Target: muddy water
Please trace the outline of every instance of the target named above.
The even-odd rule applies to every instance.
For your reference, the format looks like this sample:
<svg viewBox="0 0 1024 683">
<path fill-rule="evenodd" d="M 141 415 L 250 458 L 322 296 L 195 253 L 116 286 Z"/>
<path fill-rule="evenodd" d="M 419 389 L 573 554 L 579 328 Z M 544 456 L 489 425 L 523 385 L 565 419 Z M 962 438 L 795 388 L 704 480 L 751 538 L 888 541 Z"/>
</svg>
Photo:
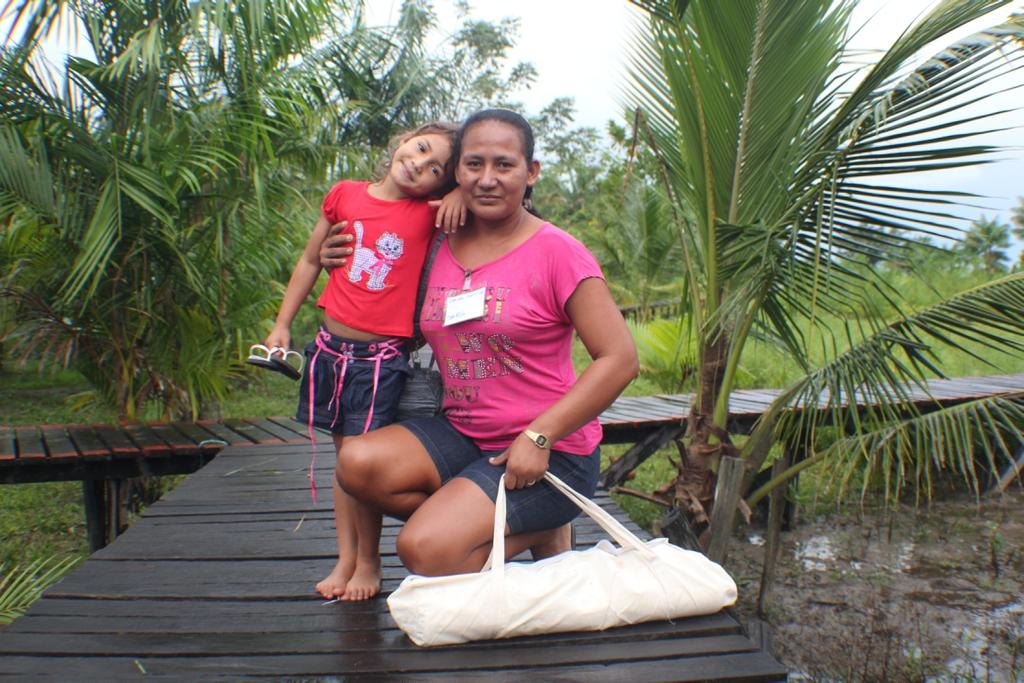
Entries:
<svg viewBox="0 0 1024 683">
<path fill-rule="evenodd" d="M 766 614 L 773 627 L 776 655 L 796 673 L 795 680 L 942 681 L 1024 681 L 1024 494 L 1019 491 L 978 504 L 972 497 L 950 496 L 923 509 L 904 508 L 894 513 L 879 509 L 859 509 L 802 520 L 794 531 L 783 533 L 783 548 Z M 731 548 L 727 565 L 741 586 L 740 613 L 753 614 L 764 551 L 763 529 L 742 529 Z"/>
</svg>

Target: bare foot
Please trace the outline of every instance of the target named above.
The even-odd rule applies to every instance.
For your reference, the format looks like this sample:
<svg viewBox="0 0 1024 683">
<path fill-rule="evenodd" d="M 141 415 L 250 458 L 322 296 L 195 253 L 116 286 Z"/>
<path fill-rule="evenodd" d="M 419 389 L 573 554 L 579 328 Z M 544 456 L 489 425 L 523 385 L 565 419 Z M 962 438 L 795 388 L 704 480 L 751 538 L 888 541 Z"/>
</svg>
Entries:
<svg viewBox="0 0 1024 683">
<path fill-rule="evenodd" d="M 534 560 L 539 560 L 554 556 L 572 549 L 572 539 L 571 524 L 567 524 L 552 530 L 549 536 L 545 539 L 532 546 L 530 550 Z"/>
<path fill-rule="evenodd" d="M 380 557 L 369 560 L 357 559 L 355 570 L 348 582 L 346 590 L 340 597 L 340 601 L 360 601 L 367 600 L 377 595 L 380 591 L 380 587 L 382 574 Z"/>
<path fill-rule="evenodd" d="M 345 592 L 349 582 L 354 573 L 354 561 L 339 559 L 331 573 L 324 579 L 316 584 L 316 590 L 320 595 L 326 599 L 331 600 L 342 597 Z"/>
</svg>

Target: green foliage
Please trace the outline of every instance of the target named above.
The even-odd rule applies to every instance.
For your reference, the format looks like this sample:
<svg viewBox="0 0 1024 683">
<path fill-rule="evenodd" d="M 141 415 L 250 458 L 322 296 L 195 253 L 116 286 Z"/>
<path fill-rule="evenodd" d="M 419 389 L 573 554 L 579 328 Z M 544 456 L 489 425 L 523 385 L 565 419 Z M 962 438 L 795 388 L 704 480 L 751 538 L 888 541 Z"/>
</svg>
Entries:
<svg viewBox="0 0 1024 683">
<path fill-rule="evenodd" d="M 654 185 L 634 185 L 626 194 L 623 208 L 607 217 L 597 245 L 598 254 L 609 280 L 609 285 L 619 305 L 635 307 L 639 321 L 649 319 L 652 304 L 662 301 L 678 302 L 682 296 L 681 282 L 674 275 L 671 265 L 677 262 L 680 256 L 679 229 L 672 217 L 670 208 L 662 193 Z"/>
<path fill-rule="evenodd" d="M 62 575 L 71 569 L 76 562 L 76 558 L 63 559 L 49 558 L 35 561 L 25 566 L 8 569 L 6 565 L 0 565 L 0 625 L 8 624 L 23 613 L 42 593 L 47 587 L 60 579 Z"/>
<path fill-rule="evenodd" d="M 527 63 L 504 69 L 518 27 L 514 21 L 475 21 L 463 7 L 461 26 L 436 56 L 423 47 L 435 15 L 428 2 L 405 1 L 395 27 L 367 28 L 360 3 L 337 0 L 224 4 L 205 0 L 153 6 L 138 2 L 74 3 L 8 0 L 3 15 L 16 17 L 9 44 L 0 54 L 0 326 L 3 355 L 52 367 L 74 366 L 95 389 L 91 400 L 113 404 L 121 417 L 140 417 L 155 407 L 164 418 L 213 414 L 233 383 L 242 379 L 244 354 L 268 330 L 291 267 L 316 219 L 319 197 L 334 178 L 370 176 L 380 151 L 395 133 L 434 118 L 460 118 L 468 109 L 503 100 L 535 75 Z M 39 41 L 59 23 L 82 34 L 86 56 L 68 58 L 53 76 L 42 64 Z"/>
<path fill-rule="evenodd" d="M 684 320 L 680 319 L 657 319 L 646 322 L 629 321 L 630 330 L 637 347 L 642 375 L 656 383 L 660 392 L 678 393 L 684 390 L 696 367 L 696 358 L 691 334 Z"/>
<path fill-rule="evenodd" d="M 163 12 L 134 2 L 55 6 L 46 2 L 27 4 L 19 44 L 0 58 L 0 90 L 3 94 L 0 164 L 9 172 L 0 180 L 5 264 L 2 291 L 13 306 L 17 327 L 7 336 L 13 354 L 53 366 L 73 364 L 123 417 L 135 417 L 147 403 L 158 403 L 164 416 L 196 416 L 209 404 L 218 401 L 239 372 L 239 355 L 249 333 L 271 314 L 281 289 L 270 284 L 298 249 L 290 225 L 307 206 L 294 188 L 297 177 L 323 166 L 323 153 L 312 144 L 323 119 L 295 93 L 309 93 L 309 75 L 291 62 L 311 49 L 335 11 L 329 2 L 261 3 L 259 11 L 244 5 L 226 13 L 217 3 L 173 4 Z M 58 15 L 82 27 L 94 57 L 69 57 L 61 74 L 70 88 L 59 88 L 37 67 L 35 38 L 45 34 Z"/>
<path fill-rule="evenodd" d="M 1007 263 L 1007 254 L 1005 250 L 1010 246 L 1010 226 L 993 219 L 983 216 L 973 222 L 959 246 L 960 252 L 968 262 L 984 269 L 989 273 L 1005 272 Z"/>
<path fill-rule="evenodd" d="M 830 405 L 820 419 L 850 427 L 849 436 L 866 445 L 889 429 L 914 429 L 923 426 L 899 408 L 907 391 L 889 386 L 921 383 L 925 377 L 942 374 L 943 347 L 959 355 L 976 353 L 979 347 L 1013 356 L 1021 352 L 1024 306 L 1024 280 L 1008 278 L 950 295 L 948 299 L 916 312 L 890 280 L 897 271 L 905 279 L 942 261 L 922 259 L 918 242 L 955 235 L 961 220 L 952 207 L 971 198 L 955 190 L 922 190 L 899 184 L 906 175 L 986 163 L 996 149 L 973 140 L 998 112 L 988 98 L 1005 90 L 1005 78 L 1018 82 L 1024 44 L 1024 16 L 1016 15 L 952 44 L 921 64 L 913 61 L 923 48 L 1007 3 L 990 0 L 939 3 L 917 20 L 873 63 L 847 58 L 852 2 L 834 0 L 689 2 L 682 13 L 675 2 L 644 0 L 651 22 L 633 37 L 628 99 L 640 112 L 643 135 L 656 157 L 664 188 L 682 228 L 681 272 L 686 288 L 684 316 L 692 321 L 700 382 L 697 386 L 699 411 L 724 426 L 730 392 L 743 381 L 745 349 L 752 342 L 774 347 L 802 375 L 776 402 L 742 452 L 756 472 L 774 442 L 814 444 L 819 418 L 791 410 L 822 398 Z M 863 419 L 842 399 L 855 394 L 882 402 L 872 419 Z M 928 480 L 889 460 L 893 491 Z M 966 432 L 983 433 L 981 412 L 962 411 L 950 418 Z M 978 114 L 957 117 L 956 110 L 968 101 L 990 105 Z M 920 450 L 915 455 L 918 467 L 940 467 Z M 1011 420 L 1001 424 L 1024 434 L 1024 426 Z"/>
<path fill-rule="evenodd" d="M 85 535 L 85 524 L 82 503 L 82 487 L 80 482 L 51 482 L 0 486 L 0 539 L 0 564 L 16 566 L 53 556 L 60 557 L 86 557 L 89 551 Z"/>
<path fill-rule="evenodd" d="M 1024 198 L 1018 198 L 1018 205 L 1013 210 L 1011 217 L 1011 221 L 1013 225 L 1012 232 L 1015 237 L 1022 242 L 1024 242 Z M 1024 270 L 1024 250 L 1022 250 L 1019 257 L 1019 260 L 1017 265 L 1018 269 Z"/>
</svg>

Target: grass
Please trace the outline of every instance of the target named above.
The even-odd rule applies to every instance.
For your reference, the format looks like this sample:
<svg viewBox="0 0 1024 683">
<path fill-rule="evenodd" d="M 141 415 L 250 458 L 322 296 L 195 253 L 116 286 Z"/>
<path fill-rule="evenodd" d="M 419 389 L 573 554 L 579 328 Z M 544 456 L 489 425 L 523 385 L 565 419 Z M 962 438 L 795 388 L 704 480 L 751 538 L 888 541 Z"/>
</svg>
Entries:
<svg viewBox="0 0 1024 683">
<path fill-rule="evenodd" d="M 86 557 L 89 552 L 85 531 L 85 524 L 82 503 L 82 486 L 80 482 L 53 482 L 32 484 L 0 485 L 0 557 L 0 565 L 12 566 L 52 557 Z"/>
</svg>

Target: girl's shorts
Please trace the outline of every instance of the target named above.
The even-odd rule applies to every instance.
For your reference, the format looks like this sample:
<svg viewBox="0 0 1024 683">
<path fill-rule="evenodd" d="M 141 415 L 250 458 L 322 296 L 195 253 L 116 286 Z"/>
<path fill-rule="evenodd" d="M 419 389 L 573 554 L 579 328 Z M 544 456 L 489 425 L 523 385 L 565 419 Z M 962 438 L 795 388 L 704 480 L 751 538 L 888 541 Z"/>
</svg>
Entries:
<svg viewBox="0 0 1024 683">
<path fill-rule="evenodd" d="M 404 342 L 394 339 L 381 342 L 361 342 L 345 339 L 331 334 L 322 327 L 316 338 L 304 349 L 306 361 L 301 380 L 296 420 L 304 424 L 310 424 L 310 405 L 313 406 L 312 426 L 328 430 L 337 435 L 355 435 L 390 424 L 394 421 L 402 391 L 407 377 L 410 373 L 409 356 Z M 379 368 L 376 359 L 380 355 Z"/>
<path fill-rule="evenodd" d="M 455 477 L 464 477 L 476 483 L 492 500 L 496 500 L 499 482 L 505 471 L 505 465 L 492 465 L 487 458 L 500 454 L 501 451 L 481 451 L 473 441 L 456 430 L 444 415 L 407 420 L 400 423 L 417 437 L 431 456 L 443 484 Z M 571 521 L 580 513 L 579 508 L 564 495 L 546 482 L 541 481 L 530 487 L 507 491 L 507 522 L 511 533 L 515 534 L 556 528 Z M 576 455 L 552 449 L 549 460 L 549 471 L 584 496 L 592 497 L 596 489 L 600 466 L 600 448 L 587 455 Z"/>
</svg>

